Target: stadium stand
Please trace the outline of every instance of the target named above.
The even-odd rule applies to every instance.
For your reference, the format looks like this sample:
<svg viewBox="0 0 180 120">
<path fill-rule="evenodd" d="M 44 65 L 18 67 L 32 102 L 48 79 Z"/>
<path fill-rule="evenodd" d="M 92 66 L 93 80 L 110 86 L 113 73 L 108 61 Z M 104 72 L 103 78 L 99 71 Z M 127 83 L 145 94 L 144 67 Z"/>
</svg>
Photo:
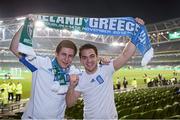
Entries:
<svg viewBox="0 0 180 120">
<path fill-rule="evenodd" d="M 0 111 L 0 118 L 3 119 L 20 119 L 23 112 L 25 106 L 27 102 L 27 100 L 22 100 L 21 102 L 11 103 L 6 106 L 5 107 L 1 106 Z"/>
<path fill-rule="evenodd" d="M 160 119 L 180 119 L 180 114 L 179 110 L 180 106 L 180 94 L 175 94 L 175 87 L 173 86 L 166 87 L 162 87 L 154 88 L 155 87 L 139 89 L 131 91 L 119 93 L 115 93 L 115 100 L 119 118 L 124 119 L 153 119 L 151 118 Z M 96 45 L 98 49 L 101 56 L 109 56 L 112 58 L 116 57 L 123 49 L 126 42 L 130 39 L 126 37 L 98 35 L 82 33 L 76 33 L 65 30 L 43 29 L 38 27 L 35 29 L 33 47 L 34 45 L 35 50 L 39 55 L 52 57 L 55 48 L 58 43 L 63 39 L 71 39 L 76 43 L 78 47 L 87 42 Z M 149 33 L 155 53 L 154 57 L 149 64 L 150 67 L 162 66 L 172 66 L 180 69 L 180 52 L 179 48 L 180 44 L 180 38 L 170 40 L 168 36 L 171 32 L 180 31 L 180 18 L 173 19 L 152 24 L 147 24 L 148 33 Z M 8 49 L 11 40 L 13 36 L 17 30 L 23 23 L 23 19 L 19 20 L 15 18 L 7 18 L 2 20 L 4 22 L 0 24 L 0 68 L 9 67 L 14 67 L 21 68 L 25 69 L 12 54 Z M 22 114 L 22 110 L 25 104 L 17 103 L 15 104 L 9 104 L 6 108 L 0 109 L 0 119 L 20 119 Z M 79 100 L 77 104 L 73 107 L 67 109 L 66 114 L 66 118 L 71 119 L 83 119 L 83 101 Z M 139 67 L 140 65 L 141 58 L 137 50 L 135 56 L 126 64 Z M 79 56 L 76 56 L 73 63 L 77 66 L 80 66 L 79 60 Z M 112 46 L 113 41 L 120 44 L 117 46 Z M 180 86 L 177 87 L 180 88 Z"/>
<path fill-rule="evenodd" d="M 152 88 L 140 89 L 127 92 L 119 93 L 115 93 L 115 100 L 116 106 L 118 113 L 118 117 L 121 119 L 163 119 L 176 118 L 180 118 L 180 114 L 179 110 L 180 104 L 180 94 L 175 94 L 175 91 L 176 87 L 174 86 L 170 86 L 168 87 Z M 82 119 L 83 117 L 82 113 L 83 109 L 83 105 L 82 100 L 79 100 L 75 106 L 66 110 L 66 116 L 68 116 L 68 118 Z"/>
<path fill-rule="evenodd" d="M 129 41 L 127 37 L 116 36 L 94 35 L 95 34 L 80 33 L 70 32 L 66 30 L 43 29 L 37 27 L 37 29 L 35 29 L 34 36 L 34 43 L 33 45 L 36 51 L 38 51 L 38 54 L 51 56 L 54 52 L 55 47 L 60 40 L 63 39 L 71 39 L 78 45 L 76 46 L 80 46 L 86 42 L 88 42 L 96 45 L 99 51 L 101 57 L 102 56 L 109 56 L 113 58 L 120 52 L 121 52 L 124 47 L 126 42 Z M 168 33 L 172 32 L 177 31 L 180 29 L 180 18 L 170 20 L 164 21 L 157 23 L 151 24 L 147 24 L 147 27 L 149 35 L 153 43 L 153 47 L 155 50 L 155 55 L 152 61 L 149 65 L 177 65 L 180 63 L 179 58 L 178 60 L 180 51 L 178 51 L 180 42 L 178 38 L 171 41 L 168 37 Z M 8 51 L 8 47 L 11 40 L 15 32 L 21 26 L 23 22 L 23 19 L 19 20 L 16 18 L 6 18 L 8 19 L 3 19 L 3 23 L 1 23 L 0 28 L 0 56 L 1 60 L 0 62 L 5 64 L 7 65 L 11 63 L 14 64 L 19 62 L 15 61 L 15 57 Z M 140 65 L 140 60 L 138 59 L 141 59 L 138 52 L 137 52 L 135 56 L 133 57 L 131 61 L 128 62 L 129 65 L 138 66 Z M 113 41 L 114 42 L 121 43 L 120 46 L 112 46 Z M 76 61 L 76 58 L 74 64 L 75 62 L 78 66 L 79 65 L 78 56 Z M 165 62 L 164 59 L 168 59 Z M 162 64 L 162 60 L 164 61 Z"/>
</svg>

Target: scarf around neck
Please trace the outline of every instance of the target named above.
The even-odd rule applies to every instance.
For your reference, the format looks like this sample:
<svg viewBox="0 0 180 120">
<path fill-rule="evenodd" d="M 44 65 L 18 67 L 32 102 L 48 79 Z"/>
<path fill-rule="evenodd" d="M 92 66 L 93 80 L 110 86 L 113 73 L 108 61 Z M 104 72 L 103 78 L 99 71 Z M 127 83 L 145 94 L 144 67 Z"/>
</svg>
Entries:
<svg viewBox="0 0 180 120">
<path fill-rule="evenodd" d="M 62 68 L 58 63 L 57 59 L 55 57 L 52 61 L 52 65 L 53 69 L 52 67 L 54 74 L 54 81 L 58 81 L 60 85 L 67 85 L 67 84 L 69 81 L 69 75 L 70 67 L 69 67 L 65 69 Z"/>
</svg>

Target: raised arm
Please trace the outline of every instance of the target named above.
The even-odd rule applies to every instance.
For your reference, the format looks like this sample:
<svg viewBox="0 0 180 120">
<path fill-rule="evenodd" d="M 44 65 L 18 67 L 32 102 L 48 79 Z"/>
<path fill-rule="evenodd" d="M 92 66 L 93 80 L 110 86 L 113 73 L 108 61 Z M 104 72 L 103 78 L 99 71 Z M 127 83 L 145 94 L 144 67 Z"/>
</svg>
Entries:
<svg viewBox="0 0 180 120">
<path fill-rule="evenodd" d="M 18 52 L 19 40 L 20 39 L 23 28 L 23 26 L 26 27 L 27 27 L 27 24 L 24 26 L 25 25 L 21 26 L 20 28 L 15 34 L 13 37 L 12 42 L 11 40 L 10 49 L 9 47 L 10 51 L 13 51 L 11 52 L 19 58 L 21 57 L 21 54 Z M 33 22 L 32 26 L 33 25 L 34 27 L 34 23 L 36 19 L 36 17 L 30 14 L 29 14 L 26 20 L 24 21 L 29 20 Z"/>
<path fill-rule="evenodd" d="M 113 62 L 113 63 L 115 70 L 117 70 L 121 68 L 129 59 L 132 55 L 133 56 L 136 50 L 136 48 L 134 44 L 129 41 L 123 51 Z"/>
<path fill-rule="evenodd" d="M 75 91 L 74 87 L 70 86 L 69 86 L 66 96 L 66 101 L 67 107 L 73 107 L 71 106 L 75 105 L 76 102 L 80 96 L 80 92 L 76 91 Z"/>
<path fill-rule="evenodd" d="M 77 91 L 75 91 L 75 88 L 78 83 L 79 79 L 77 76 L 78 75 L 70 75 L 70 85 L 67 92 L 66 97 L 66 101 L 67 107 L 71 107 L 75 104 L 79 97 L 80 97 L 81 93 Z"/>
<path fill-rule="evenodd" d="M 21 26 L 19 30 L 17 31 L 13 37 L 12 42 L 11 40 L 10 48 L 9 48 L 11 52 L 12 50 L 12 52 L 16 57 L 20 58 L 21 56 L 18 51 L 18 46 L 20 37 L 22 30 L 23 27 Z"/>
<path fill-rule="evenodd" d="M 121 68 L 129 59 L 132 55 L 133 56 L 136 50 L 136 46 L 130 41 L 126 44 L 126 46 L 121 54 L 113 61 L 114 69 L 117 70 Z M 136 22 L 138 22 L 140 24 L 144 25 L 144 21 L 143 20 L 139 18 L 135 18 Z"/>
</svg>

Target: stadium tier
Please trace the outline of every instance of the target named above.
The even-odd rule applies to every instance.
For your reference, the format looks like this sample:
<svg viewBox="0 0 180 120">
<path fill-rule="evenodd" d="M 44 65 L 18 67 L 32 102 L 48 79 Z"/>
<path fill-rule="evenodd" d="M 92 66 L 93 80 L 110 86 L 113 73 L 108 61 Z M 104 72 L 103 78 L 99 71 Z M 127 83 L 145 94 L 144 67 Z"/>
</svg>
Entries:
<svg viewBox="0 0 180 120">
<path fill-rule="evenodd" d="M 37 52 L 39 54 L 43 56 L 53 56 L 55 47 L 62 39 L 70 39 L 72 40 L 79 46 L 87 42 L 96 45 L 99 51 L 101 57 L 102 56 L 109 56 L 112 58 L 116 57 L 123 49 L 128 39 L 127 37 L 115 36 L 96 35 L 92 34 L 72 32 L 65 30 L 58 30 L 46 28 L 43 28 L 43 29 L 39 26 L 37 26 L 34 33 L 34 42 L 33 46 Z M 155 51 L 155 55 L 149 65 L 172 65 L 174 66 L 179 65 L 180 61 L 179 56 L 180 52 L 179 49 L 180 43 L 179 38 L 170 39 L 169 37 L 169 33 L 175 32 L 179 32 L 180 28 L 180 17 L 175 19 L 159 22 L 160 23 L 148 24 L 146 25 L 148 30 L 149 35 L 153 44 L 153 47 Z M 15 65 L 21 66 L 22 65 L 18 65 L 18 62 L 12 54 L 8 51 L 9 44 L 14 34 L 17 30 L 22 24 L 24 20 L 25 19 L 9 18 L 7 19 L 3 19 L 3 21 L 0 25 L 0 60 L 1 66 L 4 65 L 10 65 L 12 62 L 14 66 Z M 138 52 L 136 52 L 136 55 L 127 63 L 130 65 L 139 66 L 140 64 L 140 59 L 141 59 Z M 76 65 L 80 65 L 77 57 L 74 62 Z M 119 43 L 117 46 L 112 43 L 114 42 Z"/>
<path fill-rule="evenodd" d="M 180 113 L 179 109 L 180 105 L 180 96 L 179 94 L 175 94 L 175 91 L 176 87 L 163 87 L 161 88 L 141 89 L 140 89 L 133 91 L 121 93 L 115 93 L 115 100 L 116 106 L 118 113 L 118 117 L 121 119 L 169 119 L 178 117 L 179 118 L 178 116 Z M 79 100 L 75 106 L 66 110 L 66 115 L 71 119 L 82 119 L 83 117 L 83 104 L 82 100 Z"/>
<path fill-rule="evenodd" d="M 152 24 L 147 24 L 147 28 L 149 36 L 151 40 L 154 51 L 154 56 L 150 62 L 146 67 L 142 68 L 140 64 L 142 57 L 137 50 L 135 54 L 128 62 L 127 65 L 123 69 L 119 70 L 113 76 L 114 84 L 115 86 L 117 82 L 118 77 L 121 81 L 121 85 L 125 76 L 128 81 L 127 89 L 121 87 L 120 91 L 115 90 L 115 100 L 116 106 L 118 113 L 119 119 L 167 119 L 180 118 L 180 114 L 179 110 L 180 106 L 180 94 L 176 94 L 176 88 L 180 89 L 180 46 L 180 18 L 173 19 Z M 98 48 L 99 54 L 101 56 L 107 56 L 111 58 L 115 58 L 122 51 L 129 39 L 128 37 L 114 36 L 102 35 L 98 35 L 73 31 L 51 29 L 47 28 L 42 28 L 40 25 L 35 27 L 33 42 L 33 47 L 38 55 L 45 56 L 52 58 L 56 47 L 59 42 L 65 39 L 70 39 L 76 44 L 78 48 L 82 45 L 86 43 L 90 43 L 94 45 Z M 29 98 L 30 94 L 31 86 L 31 72 L 27 71 L 27 70 L 9 50 L 9 45 L 15 33 L 20 27 L 23 24 L 25 15 L 22 19 L 10 18 L 2 19 L 0 25 L 0 83 L 12 81 L 16 83 L 17 81 L 21 80 L 23 87 L 23 92 L 22 99 Z M 70 119 L 83 119 L 83 100 L 78 100 L 77 104 L 73 107 L 66 110 L 66 114 L 65 118 Z M 7 114 L 3 115 L 0 112 L 0 119 L 20 119 L 22 114 L 22 110 L 18 109 L 19 110 L 17 114 L 14 114 L 13 110 L 10 111 L 9 108 L 15 103 L 7 105 L 6 110 Z M 81 69 L 83 69 L 79 61 L 79 57 L 80 56 L 76 55 L 72 63 Z M 137 89 L 132 87 L 131 83 L 133 79 L 137 79 Z M 11 79 L 6 79 L 7 72 L 10 75 Z M 158 80 L 159 84 L 155 85 L 154 81 Z M 169 84 L 163 84 L 162 80 Z M 16 107 L 21 103 L 15 104 Z M 153 85 L 148 86 L 151 82 Z M 159 76 L 163 77 L 160 80 Z M 143 76 L 147 74 L 146 78 Z M 2 111 L 2 107 L 0 110 Z"/>
</svg>

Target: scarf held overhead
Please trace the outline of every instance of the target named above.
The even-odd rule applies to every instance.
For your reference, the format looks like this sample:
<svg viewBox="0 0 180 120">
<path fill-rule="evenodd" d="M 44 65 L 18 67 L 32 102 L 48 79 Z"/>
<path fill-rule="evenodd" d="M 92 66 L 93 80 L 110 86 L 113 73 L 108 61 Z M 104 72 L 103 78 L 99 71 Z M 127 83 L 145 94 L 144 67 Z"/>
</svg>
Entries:
<svg viewBox="0 0 180 120">
<path fill-rule="evenodd" d="M 131 40 L 131 41 L 136 47 L 139 51 L 140 53 L 143 57 L 141 63 L 142 66 L 144 66 L 150 61 L 153 56 L 153 49 L 151 45 L 150 40 L 147 33 L 146 27 L 137 23 L 134 18 L 130 17 L 124 17 L 104 18 L 92 18 L 78 17 L 74 17 L 54 16 L 43 16 L 39 15 L 38 14 L 37 19 L 43 22 L 47 27 L 55 29 L 66 29 L 71 31 L 76 30 L 83 32 L 95 34 L 107 35 L 120 36 L 128 36 Z M 28 32 L 28 27 L 26 27 L 28 24 L 25 19 L 25 25 L 23 25 L 27 28 L 22 30 L 26 31 L 21 33 L 21 39 L 23 37 L 24 40 L 32 41 L 32 40 L 26 33 L 27 36 L 28 37 L 24 37 L 22 34 L 26 34 L 24 32 Z M 21 49 L 22 50 L 18 52 L 22 52 L 26 54 L 33 55 L 34 55 L 33 50 L 32 53 L 27 53 Z M 31 47 L 32 47 L 32 43 L 30 46 L 29 44 L 25 44 L 26 46 Z M 19 44 L 23 44 L 22 39 Z"/>
</svg>

